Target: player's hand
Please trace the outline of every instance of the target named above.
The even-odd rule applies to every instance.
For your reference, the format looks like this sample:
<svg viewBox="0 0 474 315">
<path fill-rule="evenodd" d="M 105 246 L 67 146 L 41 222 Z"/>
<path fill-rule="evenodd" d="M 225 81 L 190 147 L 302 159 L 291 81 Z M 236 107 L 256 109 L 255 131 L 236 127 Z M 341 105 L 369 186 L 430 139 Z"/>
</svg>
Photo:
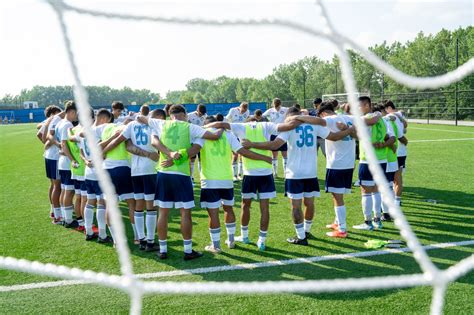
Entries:
<svg viewBox="0 0 474 315">
<path fill-rule="evenodd" d="M 151 152 L 148 154 L 148 158 L 156 162 L 157 161 L 159 160 L 159 153 L 157 152 Z"/>
<path fill-rule="evenodd" d="M 72 167 L 74 168 L 78 168 L 79 167 L 79 163 L 78 162 L 74 160 L 73 162 L 72 160 Z"/>
<path fill-rule="evenodd" d="M 93 168 L 93 164 L 91 160 L 86 160 L 85 164 L 86 164 L 87 167 L 92 168 Z"/>
<path fill-rule="evenodd" d="M 343 131 L 349 128 L 348 125 L 347 125 L 344 123 L 340 122 L 336 122 L 336 125 L 339 130 Z"/>
<path fill-rule="evenodd" d="M 392 149 L 393 153 L 396 153 L 397 152 L 397 148 L 394 143 L 393 146 L 392 144 L 390 148 Z"/>
<path fill-rule="evenodd" d="M 159 164 L 163 167 L 166 168 L 173 166 L 174 162 L 174 160 L 172 159 L 168 159 L 163 161 Z"/>
<path fill-rule="evenodd" d="M 252 142 L 246 139 L 241 139 L 241 144 L 245 149 L 249 149 L 252 148 Z"/>
<path fill-rule="evenodd" d="M 170 153 L 170 158 L 174 160 L 179 160 L 181 158 L 181 154 L 179 152 L 175 151 Z"/>
<path fill-rule="evenodd" d="M 286 117 L 285 122 L 285 123 L 289 123 L 294 122 L 297 120 L 298 116 L 296 115 L 294 116 L 290 116 Z"/>
</svg>

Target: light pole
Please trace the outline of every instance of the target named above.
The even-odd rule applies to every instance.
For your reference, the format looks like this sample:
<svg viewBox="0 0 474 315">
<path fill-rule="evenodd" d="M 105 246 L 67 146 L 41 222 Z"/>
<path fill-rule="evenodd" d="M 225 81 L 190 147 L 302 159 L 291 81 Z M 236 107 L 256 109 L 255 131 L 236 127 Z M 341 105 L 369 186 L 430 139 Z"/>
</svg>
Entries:
<svg viewBox="0 0 474 315">
<path fill-rule="evenodd" d="M 335 94 L 339 93 L 338 92 L 338 87 L 337 72 L 337 66 L 336 64 L 334 69 L 335 71 Z"/>
<path fill-rule="evenodd" d="M 458 87 L 459 89 L 458 84 L 459 81 L 456 81 L 455 88 L 455 124 L 457 127 L 458 123 Z M 459 39 L 457 36 L 456 41 L 456 69 L 458 68 L 459 64 Z"/>
</svg>

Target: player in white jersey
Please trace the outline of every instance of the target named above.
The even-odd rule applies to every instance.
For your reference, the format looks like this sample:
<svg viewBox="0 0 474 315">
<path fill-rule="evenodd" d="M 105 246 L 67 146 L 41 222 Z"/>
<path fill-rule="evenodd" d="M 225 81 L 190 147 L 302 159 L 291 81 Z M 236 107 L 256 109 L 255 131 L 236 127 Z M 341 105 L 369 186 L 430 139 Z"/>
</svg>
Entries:
<svg viewBox="0 0 474 315">
<path fill-rule="evenodd" d="M 200 103 L 197 107 L 196 111 L 191 112 L 187 115 L 188 121 L 189 123 L 203 127 L 205 120 L 207 116 L 207 110 L 205 105 Z M 192 179 L 194 182 L 194 166 L 196 158 L 196 156 L 195 156 L 190 160 L 191 174 Z M 201 171 L 200 166 L 200 157 L 198 153 L 198 167 L 199 171 Z"/>
<path fill-rule="evenodd" d="M 281 101 L 279 98 L 275 98 L 272 103 L 272 107 L 267 110 L 263 113 L 263 117 L 267 118 L 271 122 L 278 124 L 284 122 L 288 110 L 289 109 L 281 106 Z M 285 143 L 280 147 L 273 151 L 272 152 L 273 159 L 272 161 L 273 171 L 274 177 L 277 177 L 278 165 L 278 152 L 281 151 L 283 162 L 283 168 L 285 173 L 287 161 L 287 144 Z M 276 135 L 272 135 L 270 140 L 274 140 L 276 137 Z"/>
<path fill-rule="evenodd" d="M 384 104 L 385 111 L 390 115 L 393 115 L 397 118 L 395 122 L 396 122 L 398 128 L 399 138 L 399 144 L 397 150 L 398 165 L 399 169 L 395 172 L 394 181 L 394 186 L 395 198 L 396 202 L 400 207 L 401 203 L 401 198 L 403 190 L 403 173 L 406 168 L 407 148 L 408 141 L 405 136 L 407 129 L 407 122 L 402 113 L 396 110 L 396 108 L 392 101 L 386 100 Z"/>
<path fill-rule="evenodd" d="M 306 116 L 301 116 L 301 110 L 295 107 L 291 107 L 288 111 L 288 117 L 293 117 L 289 120 L 296 120 L 303 123 L 292 130 L 280 133 L 275 140 L 267 142 L 249 142 L 245 140 L 243 142 L 244 147 L 249 147 L 270 150 L 280 146 L 286 142 L 288 145 L 288 164 L 285 173 L 285 190 L 291 202 L 293 220 L 296 232 L 296 237 L 287 239 L 288 243 L 299 245 L 308 245 L 307 239 L 309 235 L 312 222 L 314 215 L 314 197 L 319 197 L 320 193 L 317 175 L 317 145 L 316 140 L 318 136 L 324 139 L 330 139 L 334 141 L 340 140 L 353 132 L 353 128 L 348 128 L 343 131 L 332 132 L 323 126 L 326 124 L 325 120 L 316 117 Z M 303 203 L 305 207 L 305 212 L 303 217 L 302 207 Z M 307 157 L 316 157 L 316 160 Z"/>
<path fill-rule="evenodd" d="M 156 187 L 156 162 L 158 158 L 158 154 L 152 144 L 152 131 L 150 127 L 135 120 L 127 124 L 121 135 L 108 144 L 104 149 L 104 153 L 110 151 L 124 141 L 129 141 L 142 150 L 150 154 L 150 158 L 134 154 L 132 154 L 131 165 L 131 175 L 135 205 L 134 217 L 137 234 L 140 242 L 139 249 L 148 252 L 158 251 L 159 247 L 155 242 L 157 216 L 157 212 L 153 204 Z M 153 110 L 149 116 L 155 119 L 165 120 L 166 118 L 163 110 Z M 148 112 L 141 110 L 141 114 L 147 116 Z M 146 236 L 145 233 L 145 223 L 146 225 Z M 144 211 L 146 208 L 146 218 Z"/>
<path fill-rule="evenodd" d="M 49 132 L 51 121 L 61 112 L 60 108 L 54 105 L 50 105 L 45 110 L 46 119 L 42 122 L 37 134 L 38 139 L 44 144 L 44 152 L 43 156 L 45 160 L 46 177 L 50 180 L 50 186 L 48 195 L 51 207 L 50 214 L 53 223 L 60 223 L 61 213 L 59 198 L 61 189 L 60 184 L 59 175 L 57 167 L 57 160 L 59 157 L 59 151 L 57 146 L 49 141 L 47 136 Z"/>
<path fill-rule="evenodd" d="M 249 106 L 247 102 L 242 102 L 239 107 L 231 108 L 228 113 L 225 117 L 225 121 L 229 123 L 245 123 L 250 116 L 250 112 L 248 108 Z M 233 165 L 234 181 L 241 179 L 243 177 L 243 173 L 242 160 L 239 158 L 238 154 L 234 153 L 233 158 Z"/>
</svg>

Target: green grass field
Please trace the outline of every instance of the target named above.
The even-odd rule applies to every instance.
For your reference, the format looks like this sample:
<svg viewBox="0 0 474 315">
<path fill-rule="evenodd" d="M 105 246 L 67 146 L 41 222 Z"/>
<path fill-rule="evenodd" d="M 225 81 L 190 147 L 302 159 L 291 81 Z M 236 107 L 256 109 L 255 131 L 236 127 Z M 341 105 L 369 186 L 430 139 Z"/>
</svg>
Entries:
<svg viewBox="0 0 474 315">
<path fill-rule="evenodd" d="M 35 126 L 28 125 L 0 126 L 0 180 L 1 200 L 0 223 L 0 255 L 118 274 L 120 265 L 113 247 L 83 241 L 85 235 L 50 224 L 47 194 L 48 182 L 45 177 L 41 145 L 35 137 Z M 474 240 L 474 128 L 464 127 L 411 125 L 407 136 L 410 142 L 402 210 L 423 245 L 428 244 Z M 308 247 L 296 247 L 285 242 L 286 238 L 294 234 L 288 201 L 283 195 L 283 181 L 280 177 L 276 182 L 279 193 L 277 198 L 271 202 L 271 218 L 266 251 L 261 254 L 254 245 L 240 245 L 217 256 L 207 253 L 199 260 L 184 262 L 182 258 L 182 242 L 179 230 L 179 214 L 174 212 L 170 219 L 169 248 L 169 260 L 158 261 L 154 254 L 141 252 L 130 242 L 134 273 L 144 273 L 277 260 L 368 251 L 362 244 L 369 239 L 400 239 L 399 233 L 392 223 L 386 223 L 382 231 L 355 231 L 349 227 L 361 223 L 360 194 L 357 188 L 347 198 L 349 237 L 343 240 L 327 238 L 324 226 L 334 218 L 331 197 L 324 193 L 316 202 L 316 214 L 312 232 L 315 237 Z M 428 313 L 432 294 L 432 287 L 325 294 L 209 295 L 157 295 L 144 297 L 143 313 L 391 313 Z M 419 273 L 420 269 L 410 253 L 404 253 L 246 270 L 240 270 L 153 279 L 159 281 L 258 281 L 350 278 Z M 129 309 L 129 297 L 122 292 L 93 285 L 78 285 L 7 292 L 0 292 L 0 314 L 38 313 L 127 313 Z M 446 314 L 474 314 L 474 272 L 449 285 L 445 309 Z M 473 254 L 474 246 L 429 250 L 429 255 L 439 268 L 444 269 Z M 201 251 L 209 241 L 206 210 L 197 208 L 193 211 L 194 225 L 194 248 Z M 54 278 L 0 270 L 0 286 L 6 286 L 58 280 Z M 255 241 L 258 234 L 259 210 L 254 203 L 250 228 L 250 238 Z M 126 210 L 122 209 L 129 240 L 134 238 Z M 325 157 L 319 156 L 319 178 L 324 179 L 325 169 Z M 240 214 L 240 186 L 236 185 L 236 213 Z M 415 140 L 466 139 L 472 140 L 419 142 Z M 427 202 L 428 198 L 437 200 L 436 204 Z M 196 189 L 196 202 L 200 192 Z M 324 188 L 324 180 L 319 183 Z"/>
</svg>

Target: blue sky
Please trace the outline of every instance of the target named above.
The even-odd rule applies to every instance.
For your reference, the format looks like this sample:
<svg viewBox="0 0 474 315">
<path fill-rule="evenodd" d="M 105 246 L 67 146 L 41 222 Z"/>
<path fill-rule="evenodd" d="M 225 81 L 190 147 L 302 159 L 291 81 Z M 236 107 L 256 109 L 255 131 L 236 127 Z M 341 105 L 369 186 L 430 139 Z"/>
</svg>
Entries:
<svg viewBox="0 0 474 315">
<path fill-rule="evenodd" d="M 68 13 L 66 17 L 83 81 L 87 85 L 106 85 L 117 87 L 147 88 L 165 94 L 167 90 L 183 89 L 188 80 L 197 77 L 211 79 L 221 75 L 262 78 L 271 72 L 274 67 L 282 63 L 288 63 L 309 55 L 315 55 L 323 59 L 332 58 L 335 49 L 326 41 L 279 28 L 257 28 L 253 27 L 219 28 L 168 25 L 144 22 L 128 22 L 95 18 Z M 55 14 L 45 2 L 40 0 L 0 1 L 0 96 L 6 93 L 16 94 L 23 88 L 29 88 L 35 85 L 71 85 L 72 81 L 60 32 Z M 366 47 L 381 42 L 406 41 L 414 38 L 418 32 L 435 33 L 444 28 L 450 30 L 474 24 L 474 1 L 466 0 L 440 1 L 400 0 L 378 1 L 324 1 L 334 25 L 343 33 L 357 40 Z M 255 17 L 279 17 L 318 27 L 320 22 L 316 9 L 312 1 L 176 1 L 155 1 L 127 0 L 105 1 L 76 0 L 68 2 L 82 7 L 144 15 L 220 18 Z"/>
</svg>

